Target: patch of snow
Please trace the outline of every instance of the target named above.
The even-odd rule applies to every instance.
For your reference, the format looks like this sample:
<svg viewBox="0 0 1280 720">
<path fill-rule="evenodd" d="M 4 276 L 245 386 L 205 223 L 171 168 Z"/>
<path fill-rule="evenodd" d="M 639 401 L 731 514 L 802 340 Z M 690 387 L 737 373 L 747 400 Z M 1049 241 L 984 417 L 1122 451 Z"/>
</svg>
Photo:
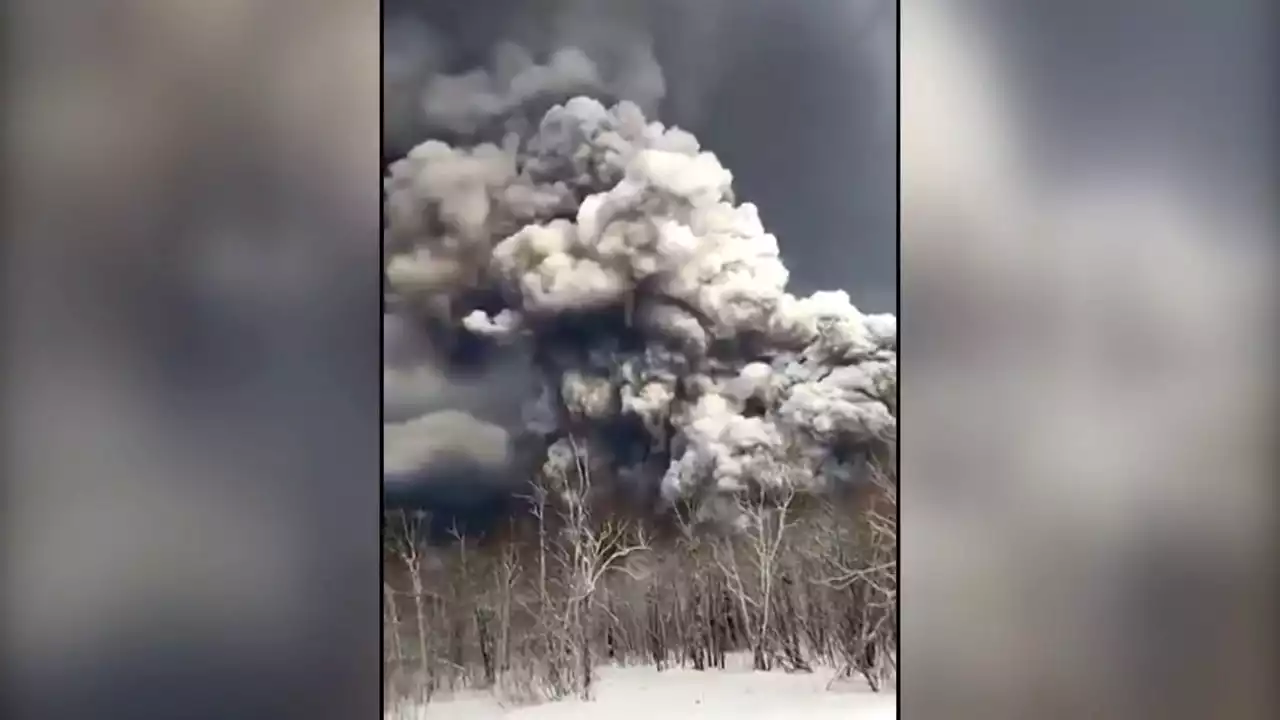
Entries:
<svg viewBox="0 0 1280 720">
<path fill-rule="evenodd" d="M 587 720 L 606 717 L 610 720 L 655 720 L 660 717 L 690 720 L 881 720 L 896 718 L 896 696 L 891 692 L 874 693 L 861 680 L 831 684 L 832 672 L 828 670 L 808 674 L 727 669 L 702 672 L 677 668 L 661 672 L 651 667 L 601 667 L 594 700 L 587 702 L 575 699 L 520 706 L 505 706 L 488 694 L 476 693 L 434 700 L 426 708 L 414 707 L 387 717 L 391 720 Z"/>
</svg>

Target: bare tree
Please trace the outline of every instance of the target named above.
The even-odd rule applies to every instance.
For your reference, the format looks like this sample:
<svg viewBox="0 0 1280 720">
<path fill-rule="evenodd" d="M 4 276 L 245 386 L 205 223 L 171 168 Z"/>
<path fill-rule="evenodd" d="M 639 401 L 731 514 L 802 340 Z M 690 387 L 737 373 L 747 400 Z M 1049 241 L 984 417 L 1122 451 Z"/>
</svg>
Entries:
<svg viewBox="0 0 1280 720">
<path fill-rule="evenodd" d="M 388 603 L 394 608 L 398 597 L 407 594 L 412 600 L 416 625 L 414 637 L 414 679 L 413 688 L 417 695 L 416 700 L 423 705 L 428 704 L 435 689 L 436 680 L 433 667 L 427 603 L 428 595 L 423 579 L 424 568 L 423 564 L 426 541 L 424 530 L 428 526 L 429 517 L 423 512 L 407 513 L 402 511 L 394 514 L 393 518 L 398 524 L 391 536 L 392 549 L 402 563 L 410 585 L 408 592 L 399 592 L 389 585 L 384 585 Z M 403 642 L 398 638 L 394 646 L 403 649 Z M 398 619 L 398 611 L 392 610 L 392 616 Z M 397 637 L 402 626 L 397 623 L 396 630 Z"/>
<path fill-rule="evenodd" d="M 742 615 L 747 621 L 754 669 L 771 670 L 776 658 L 774 636 L 775 600 L 784 543 L 795 523 L 791 510 L 796 497 L 795 486 L 790 483 L 780 483 L 771 489 L 757 488 L 740 494 L 736 502 L 742 525 L 740 533 L 719 537 L 712 544 L 712 559 L 738 603 Z"/>
<path fill-rule="evenodd" d="M 384 644 L 384 656 L 384 687 L 383 691 L 384 705 L 384 712 L 390 711 L 391 707 L 388 703 L 394 703 L 404 693 L 402 671 L 405 661 L 405 653 L 401 639 L 401 621 L 394 588 L 390 584 L 383 582 L 383 622 Z"/>
<path fill-rule="evenodd" d="M 648 540 L 643 527 L 620 519 L 594 517 L 590 459 L 574 438 L 570 437 L 574 463 L 573 471 L 553 478 L 559 495 L 563 542 L 556 544 L 558 559 L 566 570 L 568 589 L 564 616 L 569 626 L 568 646 L 575 660 L 579 691 L 584 699 L 591 697 L 595 662 L 592 650 L 592 643 L 599 607 L 597 600 L 602 578 L 610 571 L 621 570 L 624 562 L 633 554 L 649 549 Z"/>
<path fill-rule="evenodd" d="M 842 527 L 838 521 L 828 526 L 821 558 L 826 573 L 814 581 L 832 590 L 845 599 L 844 624 L 840 649 L 843 659 L 839 677 L 857 672 L 863 675 L 874 689 L 880 689 L 896 672 L 897 634 L 896 612 L 897 596 L 897 486 L 892 476 L 873 466 L 870 473 L 872 488 L 864 508 L 852 519 L 853 527 Z M 838 518 L 839 509 L 831 513 Z"/>
</svg>

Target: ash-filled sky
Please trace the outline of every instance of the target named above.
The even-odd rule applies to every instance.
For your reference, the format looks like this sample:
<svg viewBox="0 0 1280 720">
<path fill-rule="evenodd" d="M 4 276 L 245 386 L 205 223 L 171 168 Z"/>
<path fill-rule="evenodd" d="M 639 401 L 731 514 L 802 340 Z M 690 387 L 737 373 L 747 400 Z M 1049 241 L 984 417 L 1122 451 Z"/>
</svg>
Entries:
<svg viewBox="0 0 1280 720">
<path fill-rule="evenodd" d="M 454 258 L 405 255 L 411 245 L 434 255 L 419 218 L 435 217 L 432 205 L 451 195 L 454 209 L 469 208 L 467 226 L 454 226 L 450 241 L 488 246 L 519 228 L 483 228 L 511 210 L 451 182 L 479 168 L 440 146 L 408 164 L 386 167 L 429 138 L 463 146 L 499 140 L 517 122 L 525 139 L 550 104 L 584 92 L 608 103 L 626 99 L 649 120 L 690 132 L 714 159 L 639 172 L 661 185 L 672 181 L 726 201 L 713 225 L 737 202 L 756 206 L 733 222 L 760 256 L 747 264 L 764 274 L 747 283 L 754 292 L 772 293 L 775 268 L 766 258 L 775 235 L 792 294 L 842 290 L 845 301 L 826 295 L 796 312 L 837 313 L 844 339 L 869 352 L 883 343 L 884 319 L 862 316 L 896 311 L 896 3 L 879 0 L 788 2 L 633 0 L 604 3 L 579 0 L 491 0 L 463 4 L 394 0 L 384 5 L 384 172 L 390 176 L 388 242 L 395 292 L 403 301 L 410 286 L 450 270 Z M 494 503 L 526 477 L 517 438 L 527 435 L 528 357 L 488 353 L 461 378 L 429 358 L 429 343 L 406 315 L 384 322 L 387 368 L 384 374 L 385 468 L 397 491 L 425 492 L 414 501 L 456 516 L 464 507 Z M 565 146 L 554 132 L 540 141 L 548 180 L 578 151 L 610 164 L 602 148 Z M 569 125 L 628 122 L 629 112 L 603 117 L 604 109 L 578 103 L 561 117 Z M 671 150 L 686 146 L 691 138 L 643 139 L 635 126 L 621 132 L 636 149 L 654 141 Z M 607 167 L 595 166 L 582 180 L 599 192 L 618 180 Z M 760 327 L 808 327 L 817 317 L 767 316 Z M 882 416 L 856 403 L 839 407 L 854 413 L 862 433 Z M 732 192 L 723 196 L 716 174 L 721 164 L 732 173 Z M 823 388 L 821 398 L 835 403 L 847 388 Z M 494 182 L 505 174 L 500 162 L 484 170 Z M 790 368 L 788 384 L 815 368 Z M 574 370 L 559 382 L 582 389 Z M 840 376 L 856 385 L 864 380 L 860 371 Z M 550 183 L 537 192 L 560 194 Z M 536 212 L 525 221 L 552 219 Z M 761 236 L 758 221 L 773 235 Z"/>
<path fill-rule="evenodd" d="M 531 47 L 617 35 L 621 27 L 650 42 L 665 79 L 666 93 L 654 118 L 690 131 L 732 171 L 739 198 L 756 204 L 767 227 L 778 236 L 795 292 L 843 288 L 863 312 L 895 312 L 897 282 L 896 134 L 897 122 L 897 7 L 893 0 L 626 0 L 608 3 L 555 0 L 470 0 L 463 2 L 384 1 L 385 77 L 426 62 L 453 73 L 484 65 L 498 42 L 511 39 Z M 410 106 L 414 101 L 389 81 L 384 95 L 389 126 L 384 137 L 385 153 L 392 160 L 423 138 L 395 131 L 395 104 Z"/>
</svg>

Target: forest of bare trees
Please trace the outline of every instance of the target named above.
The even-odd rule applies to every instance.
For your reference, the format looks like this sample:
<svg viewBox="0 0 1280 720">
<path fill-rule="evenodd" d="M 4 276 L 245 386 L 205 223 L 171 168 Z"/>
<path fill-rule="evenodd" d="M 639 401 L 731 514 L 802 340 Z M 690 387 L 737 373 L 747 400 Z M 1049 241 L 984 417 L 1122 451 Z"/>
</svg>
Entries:
<svg viewBox="0 0 1280 720">
<path fill-rule="evenodd" d="M 665 520 L 628 518 L 600 500 L 584 462 L 575 472 L 533 483 L 524 499 L 528 512 L 511 515 L 495 531 L 480 537 L 457 534 L 446 543 L 429 536 L 430 517 L 425 512 L 387 511 L 384 526 L 384 696 L 390 705 L 400 702 L 428 703 L 435 694 L 484 687 L 513 702 L 593 695 L 594 668 L 605 663 L 705 670 L 724 667 L 729 654 L 747 655 L 754 669 L 810 672 L 820 665 L 836 669 L 836 677 L 863 676 L 877 691 L 896 677 L 897 637 L 896 598 L 897 480 L 892 473 L 873 467 L 870 482 L 846 496 L 798 494 L 793 490 L 741 494 L 729 525 L 686 522 L 678 511 Z"/>
</svg>

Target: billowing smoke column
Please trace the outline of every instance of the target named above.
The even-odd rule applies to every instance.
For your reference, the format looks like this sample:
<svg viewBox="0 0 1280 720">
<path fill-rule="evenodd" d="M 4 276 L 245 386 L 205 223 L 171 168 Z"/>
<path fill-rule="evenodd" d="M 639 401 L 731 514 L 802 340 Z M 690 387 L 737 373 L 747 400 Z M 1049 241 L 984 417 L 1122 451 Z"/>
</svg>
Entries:
<svg viewBox="0 0 1280 720">
<path fill-rule="evenodd" d="M 539 440 L 539 462 L 546 473 L 571 472 L 577 457 L 633 499 L 662 506 L 681 501 L 713 513 L 742 491 L 791 487 L 817 493 L 860 480 L 870 449 L 895 431 L 895 419 L 884 401 L 896 374 L 896 321 L 892 315 L 863 315 L 842 290 L 797 297 L 786 291 L 788 277 L 776 238 L 764 230 L 754 205 L 734 203 L 731 173 L 689 133 L 646 120 L 637 104 L 624 100 L 611 106 L 581 95 L 551 107 L 536 124 L 508 124 L 501 140 L 462 148 L 429 139 L 392 164 L 385 181 L 387 281 L 397 309 L 425 327 L 445 353 L 465 347 L 464 360 L 504 356 L 529 358 L 535 378 L 518 436 Z M 496 101 L 457 107 L 484 107 L 486 122 L 514 107 Z"/>
</svg>

